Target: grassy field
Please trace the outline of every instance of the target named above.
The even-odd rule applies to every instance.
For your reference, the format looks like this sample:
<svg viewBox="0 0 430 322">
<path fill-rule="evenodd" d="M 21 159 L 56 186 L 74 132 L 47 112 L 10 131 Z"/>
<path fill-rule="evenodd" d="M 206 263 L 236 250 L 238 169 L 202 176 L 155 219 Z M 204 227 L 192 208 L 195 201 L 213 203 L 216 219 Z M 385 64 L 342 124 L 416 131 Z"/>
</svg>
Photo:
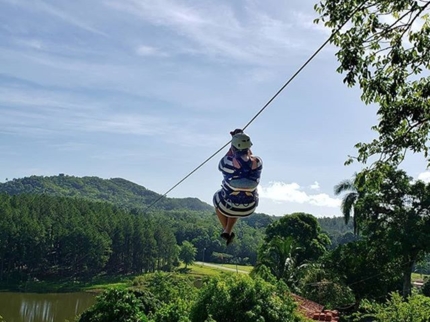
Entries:
<svg viewBox="0 0 430 322">
<path fill-rule="evenodd" d="M 31 281 L 27 282 L 4 284 L 6 283 L 0 284 L 0 291 L 34 292 L 39 293 L 66 292 L 75 292 L 82 291 L 99 293 L 109 288 L 115 287 L 122 288 L 126 288 L 132 285 L 132 280 L 139 275 L 119 276 L 99 276 L 87 281 L 75 281 L 71 279 L 46 281 Z M 185 274 L 189 275 L 197 279 L 201 279 L 205 277 L 216 276 L 224 274 L 236 274 L 236 265 L 231 264 L 216 264 L 204 263 L 208 265 L 197 264 L 189 265 Z M 243 274 L 243 271 L 250 272 L 253 268 L 250 266 L 237 265 L 238 272 Z M 184 272 L 185 265 L 181 265 L 178 271 Z M 235 271 L 223 269 L 224 268 L 234 269 Z"/>
<path fill-rule="evenodd" d="M 234 264 L 222 264 L 221 267 L 224 267 L 236 269 L 236 268 L 240 271 L 252 272 L 253 266 L 237 265 L 237 266 Z"/>
<path fill-rule="evenodd" d="M 233 272 L 220 269 L 222 268 L 217 268 L 203 265 L 195 264 L 193 265 L 189 265 L 188 268 L 189 269 L 186 274 L 189 275 L 196 277 L 204 277 L 217 276 L 223 274 L 230 274 L 235 272 Z M 182 269 L 186 266 L 182 265 L 181 267 Z"/>
</svg>

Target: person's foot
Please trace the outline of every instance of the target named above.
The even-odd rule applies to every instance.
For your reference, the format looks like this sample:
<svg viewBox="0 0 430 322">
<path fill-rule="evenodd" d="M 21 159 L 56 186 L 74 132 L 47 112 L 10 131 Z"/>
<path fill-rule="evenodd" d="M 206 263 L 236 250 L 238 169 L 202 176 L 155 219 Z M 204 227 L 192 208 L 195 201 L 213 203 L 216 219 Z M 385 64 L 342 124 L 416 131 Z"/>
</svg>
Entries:
<svg viewBox="0 0 430 322">
<path fill-rule="evenodd" d="M 235 234 L 232 232 L 229 236 L 226 242 L 227 247 L 230 243 L 232 243 L 234 238 L 235 238 Z"/>
<path fill-rule="evenodd" d="M 230 237 L 230 234 L 229 234 L 225 232 L 224 232 L 220 234 L 221 238 L 225 239 L 227 242 Z"/>
</svg>

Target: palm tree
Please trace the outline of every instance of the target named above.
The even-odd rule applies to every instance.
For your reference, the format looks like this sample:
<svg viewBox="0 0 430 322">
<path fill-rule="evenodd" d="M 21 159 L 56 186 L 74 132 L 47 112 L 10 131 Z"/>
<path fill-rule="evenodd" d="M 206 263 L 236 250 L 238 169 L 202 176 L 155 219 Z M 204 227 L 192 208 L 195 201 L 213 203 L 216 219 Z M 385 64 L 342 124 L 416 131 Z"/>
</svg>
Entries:
<svg viewBox="0 0 430 322">
<path fill-rule="evenodd" d="M 274 277 L 278 280 L 282 279 L 289 287 L 293 287 L 297 280 L 296 276 L 300 267 L 298 267 L 294 253 L 299 249 L 294 241 L 292 237 L 284 238 L 276 235 L 271 241 L 261 246 L 258 253 L 258 260 L 253 272 L 258 275 L 266 269 L 268 269 Z"/>
<path fill-rule="evenodd" d="M 339 195 L 345 193 L 342 199 L 341 210 L 346 224 L 348 224 L 352 216 L 353 218 L 353 225 L 355 235 L 358 231 L 357 226 L 357 212 L 355 206 L 358 199 L 359 195 L 356 182 L 356 177 L 353 181 L 352 179 L 342 181 L 334 187 L 334 191 L 335 195 Z"/>
</svg>

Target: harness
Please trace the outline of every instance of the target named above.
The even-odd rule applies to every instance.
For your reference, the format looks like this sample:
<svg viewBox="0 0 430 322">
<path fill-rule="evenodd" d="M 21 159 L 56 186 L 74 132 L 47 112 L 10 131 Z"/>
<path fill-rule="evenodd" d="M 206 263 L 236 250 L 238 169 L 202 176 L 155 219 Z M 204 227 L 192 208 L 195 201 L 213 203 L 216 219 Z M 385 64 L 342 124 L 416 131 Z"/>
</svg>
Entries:
<svg viewBox="0 0 430 322">
<path fill-rule="evenodd" d="M 242 179 L 246 179 L 254 181 L 253 174 L 253 161 L 250 159 L 246 161 L 240 157 L 234 159 L 240 164 L 240 168 L 236 169 L 234 173 L 228 176 L 225 176 L 222 185 L 222 189 L 221 194 L 227 206 L 232 208 L 235 207 L 247 207 L 252 204 L 258 202 L 258 195 L 256 187 L 236 187 L 231 185 L 230 182 Z"/>
<path fill-rule="evenodd" d="M 234 188 L 230 186 L 228 182 L 224 180 L 222 186 L 221 194 L 227 205 L 233 207 L 241 205 L 245 207 L 249 206 L 249 205 L 258 201 L 258 193 L 256 188 L 252 189 L 247 189 L 239 190 Z"/>
</svg>

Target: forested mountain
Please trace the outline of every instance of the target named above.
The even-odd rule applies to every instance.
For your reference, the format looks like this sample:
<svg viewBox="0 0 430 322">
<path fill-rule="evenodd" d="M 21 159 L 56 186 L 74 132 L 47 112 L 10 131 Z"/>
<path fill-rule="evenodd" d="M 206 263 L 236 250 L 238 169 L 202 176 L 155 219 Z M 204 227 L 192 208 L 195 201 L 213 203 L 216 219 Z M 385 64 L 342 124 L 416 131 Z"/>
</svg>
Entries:
<svg viewBox="0 0 430 322">
<path fill-rule="evenodd" d="M 185 241 L 191 242 L 196 249 L 196 260 L 226 261 L 255 264 L 259 245 L 263 240 L 264 229 L 254 228 L 262 219 L 267 220 L 268 216 L 257 215 L 254 222 L 241 221 L 235 228 L 238 237 L 229 248 L 219 240 L 220 228 L 215 215 L 202 215 L 197 212 L 181 211 L 164 212 L 158 211 L 143 217 L 139 211 L 130 212 L 105 202 L 95 202 L 84 199 L 32 194 L 21 194 L 12 196 L 0 193 L 0 283 L 7 281 L 25 280 L 30 277 L 40 279 L 52 277 L 90 277 L 103 272 L 111 274 L 122 274 L 148 272 L 159 270 L 169 271 L 179 264 L 178 259 L 179 246 Z"/>
<path fill-rule="evenodd" d="M 353 232 L 353 224 L 351 219 L 348 224 L 345 224 L 345 221 L 343 217 L 324 217 L 322 218 L 317 218 L 322 230 L 327 233 L 331 240 L 332 244 L 329 249 L 333 249 L 340 245 L 353 241 L 357 240 L 358 238 Z"/>
<path fill-rule="evenodd" d="M 149 205 L 161 196 L 160 195 L 144 187 L 121 178 L 103 179 L 96 177 L 78 177 L 59 174 L 58 176 L 32 176 L 19 179 L 14 179 L 0 184 L 0 193 L 5 193 L 9 195 L 28 194 L 43 194 L 55 196 L 84 198 L 93 201 L 103 201 L 112 203 L 120 207 L 128 209 L 142 209 Z M 168 198 L 164 197 L 155 204 L 151 209 L 172 210 L 184 209 L 195 211 L 213 212 L 213 206 L 203 202 L 196 198 Z"/>
</svg>

